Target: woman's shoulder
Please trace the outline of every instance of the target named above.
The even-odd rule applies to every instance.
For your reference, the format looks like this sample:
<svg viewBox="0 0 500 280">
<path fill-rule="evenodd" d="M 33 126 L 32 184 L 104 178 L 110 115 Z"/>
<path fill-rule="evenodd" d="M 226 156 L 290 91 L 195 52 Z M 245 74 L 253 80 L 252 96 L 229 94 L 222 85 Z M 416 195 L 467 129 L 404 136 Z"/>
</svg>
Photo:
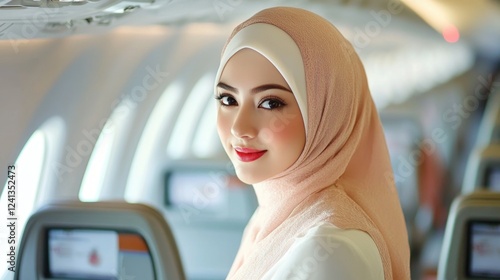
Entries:
<svg viewBox="0 0 500 280">
<path fill-rule="evenodd" d="M 325 223 L 309 229 L 305 234 L 297 238 L 290 248 L 285 254 L 266 275 L 265 279 L 329 279 L 333 276 L 337 279 L 345 280 L 352 279 L 384 279 L 383 266 L 379 252 L 372 238 L 366 233 L 360 230 L 348 229 L 341 229 L 329 223 Z"/>
</svg>

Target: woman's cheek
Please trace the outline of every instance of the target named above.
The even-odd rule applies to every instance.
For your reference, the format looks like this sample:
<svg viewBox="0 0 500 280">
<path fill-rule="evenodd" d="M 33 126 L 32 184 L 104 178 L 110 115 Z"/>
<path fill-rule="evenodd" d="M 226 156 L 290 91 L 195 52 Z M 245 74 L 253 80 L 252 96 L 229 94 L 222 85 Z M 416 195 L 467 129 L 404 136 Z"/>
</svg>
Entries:
<svg viewBox="0 0 500 280">
<path fill-rule="evenodd" d="M 296 112 L 290 113 L 285 112 L 280 114 L 275 114 L 267 118 L 265 127 L 262 131 L 263 138 L 265 139 L 267 143 L 275 143 L 281 145 L 286 145 L 288 146 L 297 142 L 297 145 L 301 146 L 301 143 L 305 142 L 305 135 L 303 123 L 300 113 Z"/>
<path fill-rule="evenodd" d="M 230 116 L 219 110 L 217 117 L 217 130 L 221 141 L 224 146 L 225 147 L 231 132 L 231 123 Z"/>
</svg>

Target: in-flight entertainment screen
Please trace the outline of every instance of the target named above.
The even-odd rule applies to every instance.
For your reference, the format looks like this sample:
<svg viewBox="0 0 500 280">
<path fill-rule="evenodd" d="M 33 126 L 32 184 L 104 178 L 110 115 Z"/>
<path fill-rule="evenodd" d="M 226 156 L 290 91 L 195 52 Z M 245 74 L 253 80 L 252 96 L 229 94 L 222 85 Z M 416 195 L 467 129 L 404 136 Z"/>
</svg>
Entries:
<svg viewBox="0 0 500 280">
<path fill-rule="evenodd" d="M 500 192 L 500 165 L 496 165 L 498 166 L 493 166 L 487 169 L 486 176 L 486 187 L 490 190 L 498 192 Z"/>
<path fill-rule="evenodd" d="M 473 221 L 469 223 L 468 234 L 468 246 L 467 250 L 468 254 L 467 276 L 472 277 L 479 277 L 489 279 L 500 279 L 500 221 L 494 222 Z"/>
<path fill-rule="evenodd" d="M 140 279 L 155 280 L 152 259 L 146 243 L 142 237 L 136 233 L 120 232 L 113 230 L 91 229 L 67 229 L 53 228 L 47 230 L 47 276 L 53 278 L 59 278 L 113 280 L 124 279 L 125 276 L 136 277 L 140 277 Z"/>
</svg>

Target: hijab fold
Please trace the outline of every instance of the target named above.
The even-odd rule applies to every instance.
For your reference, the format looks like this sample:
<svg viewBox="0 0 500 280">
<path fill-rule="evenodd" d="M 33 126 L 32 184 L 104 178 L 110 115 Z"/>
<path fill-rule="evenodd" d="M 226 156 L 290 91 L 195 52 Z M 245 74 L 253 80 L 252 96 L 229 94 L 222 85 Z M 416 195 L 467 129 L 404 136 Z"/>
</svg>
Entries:
<svg viewBox="0 0 500 280">
<path fill-rule="evenodd" d="M 320 16 L 302 9 L 285 7 L 277 7 L 261 11 L 235 28 L 224 48 L 220 66 L 216 78 L 216 85 L 229 58 L 242 48 L 251 48 L 262 54 L 277 68 L 288 83 L 297 100 L 306 129 L 306 142 L 302 153 L 293 165 L 274 177 L 254 185 L 259 205 L 245 231 L 240 249 L 227 279 L 260 279 L 286 252 L 297 237 L 313 227 L 326 222 L 344 229 L 357 229 L 368 233 L 376 244 L 381 256 L 386 280 L 395 279 L 399 280 L 410 279 L 408 238 L 401 208 L 394 184 L 389 156 L 380 120 L 369 90 L 363 65 L 351 45 L 332 24 Z M 291 39 L 284 45 L 279 43 L 269 44 L 268 31 Z"/>
</svg>

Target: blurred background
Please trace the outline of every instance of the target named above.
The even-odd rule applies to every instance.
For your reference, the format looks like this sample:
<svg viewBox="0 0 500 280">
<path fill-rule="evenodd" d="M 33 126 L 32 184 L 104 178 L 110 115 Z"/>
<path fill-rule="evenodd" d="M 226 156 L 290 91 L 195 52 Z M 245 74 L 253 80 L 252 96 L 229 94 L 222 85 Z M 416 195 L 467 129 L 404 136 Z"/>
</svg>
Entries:
<svg viewBox="0 0 500 280">
<path fill-rule="evenodd" d="M 55 200 L 75 199 L 83 201 L 120 200 L 145 203 L 159 209 L 169 221 L 177 241 L 188 279 L 224 279 L 235 256 L 244 226 L 257 206 L 253 190 L 238 180 L 219 142 L 215 126 L 215 104 L 212 97 L 213 81 L 224 42 L 237 24 L 262 9 L 274 6 L 295 6 L 315 12 L 331 21 L 352 44 L 364 63 L 372 94 L 382 119 L 391 156 L 394 175 L 407 225 L 412 253 L 412 279 L 435 279 L 450 202 L 468 186 L 485 185 L 500 191 L 500 165 L 488 165 L 483 173 L 477 171 L 479 162 L 486 156 L 477 150 L 499 141 L 498 119 L 500 82 L 498 76 L 500 53 L 500 2 L 493 0 L 472 1 L 430 0 L 345 0 L 323 1 L 318 0 L 274 1 L 214 0 L 195 1 L 180 0 L 0 0 L 0 169 L 16 162 L 19 183 L 18 210 L 21 225 L 38 207 Z M 7 232 L 2 227 L 0 252 L 5 252 Z M 6 209 L 5 186 L 1 200 L 2 209 Z M 7 181 L 7 172 L 1 172 L 0 182 Z"/>
</svg>

